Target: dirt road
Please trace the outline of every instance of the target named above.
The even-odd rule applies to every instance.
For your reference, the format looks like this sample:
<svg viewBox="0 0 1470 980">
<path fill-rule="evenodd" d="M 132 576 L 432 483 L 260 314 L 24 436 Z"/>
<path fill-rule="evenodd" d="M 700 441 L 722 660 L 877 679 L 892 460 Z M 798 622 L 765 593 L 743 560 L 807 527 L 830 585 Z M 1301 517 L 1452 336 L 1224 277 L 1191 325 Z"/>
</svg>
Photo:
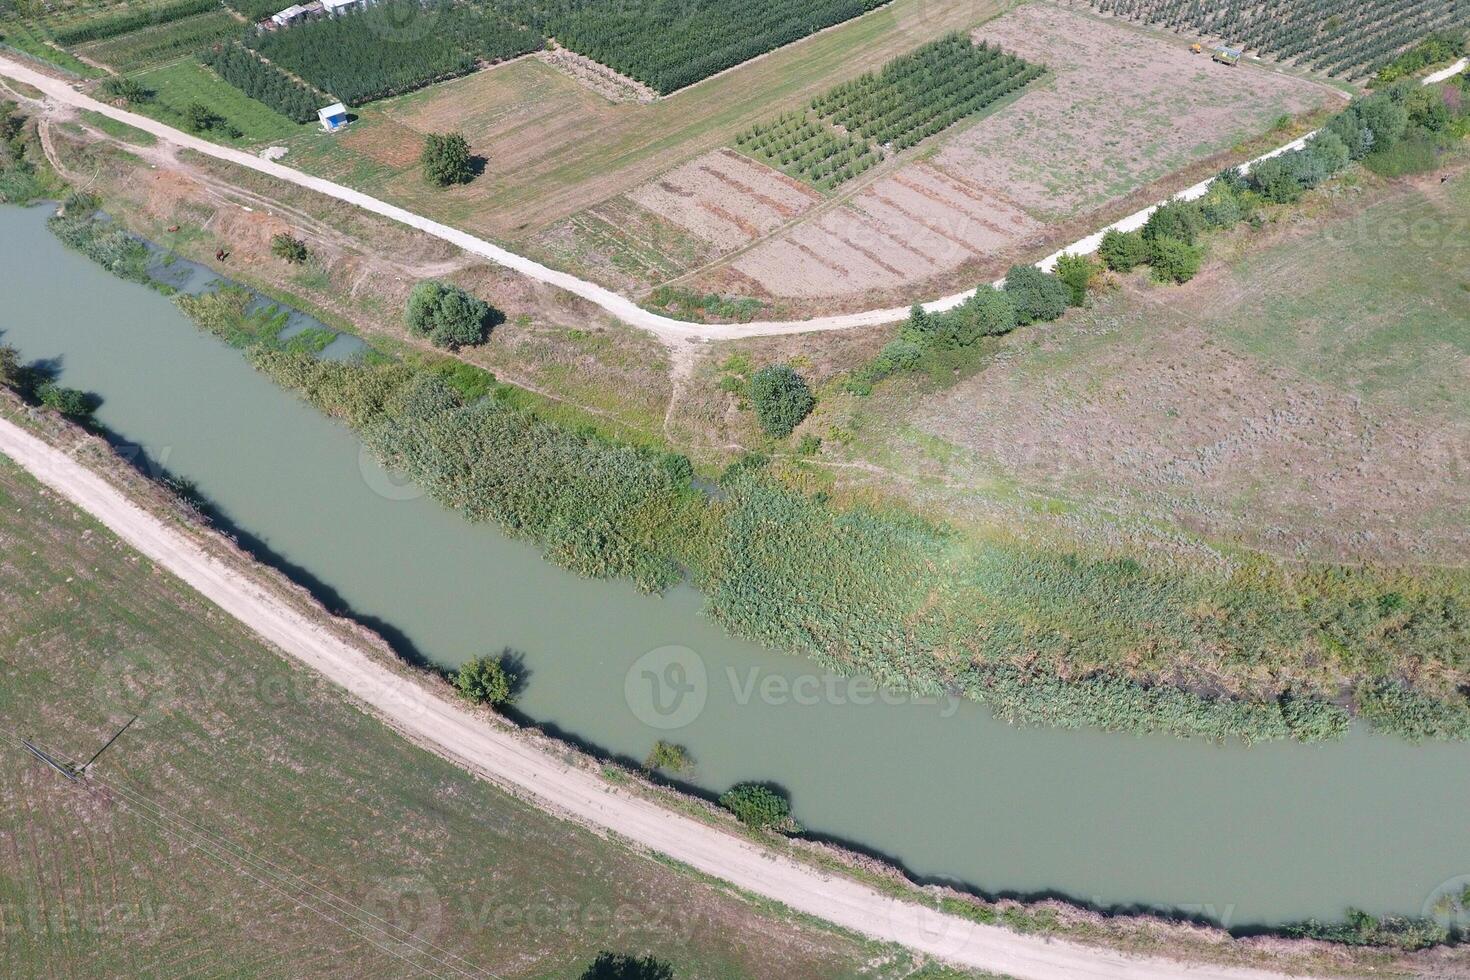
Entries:
<svg viewBox="0 0 1470 980">
<path fill-rule="evenodd" d="M 896 322 L 908 316 L 909 308 L 905 307 L 823 317 L 800 321 L 771 321 L 722 325 L 689 323 L 646 311 L 628 298 L 596 284 L 546 266 L 480 238 L 393 205 L 356 190 L 235 149 L 204 140 L 147 117 L 101 103 L 64 82 L 5 57 L 0 57 L 0 74 L 33 86 L 55 101 L 91 110 L 134 126 L 168 142 L 275 177 L 356 206 L 440 238 L 464 250 L 591 301 L 629 325 L 644 329 L 669 342 L 734 339 L 744 337 L 840 330 Z M 1037 263 L 1049 270 L 1061 253 L 1088 254 L 1095 252 L 1106 229 L 1101 230 Z M 931 312 L 951 309 L 963 303 L 972 292 L 964 292 L 922 304 Z M 1154 208 L 1147 208 L 1108 227 L 1126 231 L 1141 227 Z M 1458 64 L 1425 79 L 1425 83 L 1441 81 L 1467 68 L 1464 58 Z M 1175 196 L 1186 200 L 1203 195 L 1207 181 Z M 1306 136 L 1257 159 L 1266 159 L 1304 144 Z M 1244 172 L 1256 160 L 1241 167 Z"/>
<path fill-rule="evenodd" d="M 569 764 L 397 673 L 311 619 L 258 580 L 219 561 L 181 532 L 131 502 L 122 492 L 77 461 L 6 420 L 0 419 L 0 450 L 155 563 L 176 576 L 279 649 L 348 691 L 377 716 L 421 745 L 554 812 L 623 837 L 753 893 L 877 939 L 899 943 L 955 963 L 1025 978 L 1129 978 L 1133 980 L 1172 980 L 1184 975 L 1201 980 L 1252 980 L 1275 975 L 1260 971 L 1184 964 L 1159 957 L 1139 957 L 974 923 L 891 898 L 859 883 L 816 870 L 651 802 L 622 792 L 591 773 Z"/>
</svg>

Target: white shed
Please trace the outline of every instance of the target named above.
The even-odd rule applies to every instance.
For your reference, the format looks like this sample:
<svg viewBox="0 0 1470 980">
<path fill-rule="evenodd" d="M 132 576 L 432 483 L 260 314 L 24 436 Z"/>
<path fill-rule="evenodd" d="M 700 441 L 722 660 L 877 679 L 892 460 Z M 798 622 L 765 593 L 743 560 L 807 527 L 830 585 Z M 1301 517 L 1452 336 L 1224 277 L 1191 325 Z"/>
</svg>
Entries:
<svg viewBox="0 0 1470 980">
<path fill-rule="evenodd" d="M 321 0 L 323 6 L 327 13 L 334 16 L 364 6 L 364 0 Z"/>
<path fill-rule="evenodd" d="M 324 130 L 328 132 L 333 132 L 345 126 L 348 121 L 348 113 L 346 107 L 341 103 L 335 103 L 319 110 L 319 119 Z"/>
</svg>

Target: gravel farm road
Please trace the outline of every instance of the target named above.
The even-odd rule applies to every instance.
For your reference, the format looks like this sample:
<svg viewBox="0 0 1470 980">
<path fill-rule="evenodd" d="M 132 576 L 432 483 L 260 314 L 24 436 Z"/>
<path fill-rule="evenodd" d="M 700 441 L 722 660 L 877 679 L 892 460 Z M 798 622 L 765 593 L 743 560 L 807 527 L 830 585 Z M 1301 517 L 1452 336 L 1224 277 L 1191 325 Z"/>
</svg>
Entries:
<svg viewBox="0 0 1470 980">
<path fill-rule="evenodd" d="M 910 948 L 956 964 L 1034 980 L 1178 980 L 1261 980 L 1279 975 L 1243 968 L 1189 964 L 1159 956 L 1140 956 L 979 924 L 884 895 L 864 884 L 805 865 L 745 839 L 620 790 L 605 781 L 399 673 L 301 611 L 262 580 L 221 561 L 183 532 L 136 505 L 120 490 L 72 457 L 9 421 L 0 418 L 0 451 L 165 571 L 170 572 L 282 652 L 342 688 L 377 717 L 418 744 L 550 812 L 665 855 L 744 890 L 853 931 Z"/>
<path fill-rule="evenodd" d="M 772 321 L 737 324 L 694 324 L 649 312 L 628 298 L 599 285 L 549 267 L 480 238 L 383 201 L 356 190 L 234 148 L 217 145 L 149 118 L 97 101 L 66 82 L 30 68 L 10 58 L 0 57 L 0 74 L 36 87 L 52 100 L 97 112 L 145 131 L 165 141 L 299 185 L 417 229 L 546 284 L 556 286 L 593 303 L 628 324 L 648 331 L 668 342 L 734 339 L 744 337 L 839 330 L 897 322 L 908 316 L 908 307 L 835 315 L 799 321 Z M 1125 231 L 1141 227 L 1155 207 L 1149 207 L 1125 218 L 1038 262 L 1048 270 L 1062 252 L 1089 254 L 1096 250 L 1105 231 L 1114 228 Z M 970 295 L 969 291 L 922 304 L 932 313 L 956 307 Z M 1241 166 L 1244 171 L 1254 163 L 1301 146 L 1310 138 L 1309 134 Z M 1467 68 L 1466 58 L 1424 80 L 1426 84 L 1441 81 Z M 1208 180 L 1174 195 L 1186 200 L 1203 196 Z"/>
</svg>

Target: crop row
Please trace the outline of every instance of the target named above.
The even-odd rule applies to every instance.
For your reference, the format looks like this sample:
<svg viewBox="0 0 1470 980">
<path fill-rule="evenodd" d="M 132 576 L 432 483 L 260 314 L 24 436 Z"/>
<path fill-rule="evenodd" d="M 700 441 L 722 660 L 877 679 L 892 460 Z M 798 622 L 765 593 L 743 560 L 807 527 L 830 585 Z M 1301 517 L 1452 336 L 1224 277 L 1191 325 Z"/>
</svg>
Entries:
<svg viewBox="0 0 1470 980">
<path fill-rule="evenodd" d="M 832 88 L 812 101 L 812 108 L 827 119 L 846 130 L 899 149 L 906 148 L 970 115 L 975 114 L 1039 77 L 1045 69 L 986 44 L 974 45 L 966 35 L 955 33 L 925 45 L 884 65 L 881 69 Z"/>
<path fill-rule="evenodd" d="M 245 94 L 298 123 L 306 123 L 316 119 L 318 109 L 326 100 L 273 65 L 262 62 L 257 54 L 234 43 L 219 43 L 204 51 L 199 59 L 224 80 Z"/>
<path fill-rule="evenodd" d="M 651 0 L 630 4 L 610 4 L 603 0 L 496 0 L 495 8 L 510 19 L 556 39 L 562 45 L 666 94 L 774 49 L 883 5 L 890 0 Z"/>
<path fill-rule="evenodd" d="M 216 9 L 161 26 L 138 31 L 89 44 L 81 52 L 91 59 L 123 72 L 142 70 L 194 55 L 202 49 L 226 37 L 241 34 L 242 26 L 230 13 L 221 9 Z"/>
<path fill-rule="evenodd" d="M 804 113 L 788 113 L 769 125 L 754 127 L 739 134 L 734 141 L 738 148 L 794 177 L 806 180 L 824 189 L 830 189 L 865 172 L 883 159 L 882 151 L 867 141 L 850 136 L 838 136 L 829 127 L 814 120 Z"/>
<path fill-rule="evenodd" d="M 53 40 L 64 47 L 116 36 L 177 20 L 219 8 L 219 0 L 174 0 L 167 3 L 128 9 L 51 28 L 50 33 Z"/>
<path fill-rule="evenodd" d="M 385 0 L 362 11 L 275 32 L 251 34 L 247 43 L 260 54 L 315 86 L 351 104 L 360 104 L 416 89 L 430 83 L 468 73 L 481 62 L 501 61 L 539 48 L 542 37 L 483 7 L 443 0 Z"/>
<path fill-rule="evenodd" d="M 1096 9 L 1143 23 L 1215 37 L 1279 60 L 1291 60 L 1332 75 L 1356 78 L 1369 74 L 1404 48 L 1434 32 L 1470 24 L 1470 0 L 1209 0 L 1088 0 Z"/>
</svg>

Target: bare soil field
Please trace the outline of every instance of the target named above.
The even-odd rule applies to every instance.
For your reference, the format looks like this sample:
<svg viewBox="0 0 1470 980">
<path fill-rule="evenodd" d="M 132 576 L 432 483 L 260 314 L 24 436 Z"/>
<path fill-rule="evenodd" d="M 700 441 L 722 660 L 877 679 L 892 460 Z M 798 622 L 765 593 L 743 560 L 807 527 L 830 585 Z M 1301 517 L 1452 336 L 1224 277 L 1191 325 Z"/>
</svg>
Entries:
<svg viewBox="0 0 1470 980">
<path fill-rule="evenodd" d="M 906 167 L 865 188 L 843 207 L 832 209 L 732 261 L 731 267 L 758 283 L 765 294 L 811 298 L 889 289 L 929 279 L 973 259 L 1006 254 L 1015 243 L 1035 238 L 1045 227 L 996 191 L 983 190 L 921 162 Z"/>
<path fill-rule="evenodd" d="M 1134 278 L 1097 306 L 1052 325 L 1018 331 L 984 368 L 938 397 L 916 400 L 906 422 L 914 431 L 897 437 L 913 454 L 932 436 L 950 448 L 926 447 L 930 460 L 957 452 L 969 480 L 1021 487 L 1062 500 L 1083 501 L 1213 539 L 1231 540 L 1290 556 L 1462 564 L 1470 550 L 1470 387 L 1470 308 L 1465 301 L 1470 238 L 1460 217 L 1470 205 L 1470 177 L 1442 187 L 1435 176 L 1418 183 L 1343 195 L 1333 221 L 1304 228 L 1280 227 L 1241 245 L 1240 259 L 1222 242 L 1221 258 L 1185 288 L 1162 288 Z M 1380 198 L 1361 210 L 1353 197 Z"/>
<path fill-rule="evenodd" d="M 1120 24 L 1039 2 L 1024 5 L 974 31 L 973 36 L 1048 67 L 1054 76 L 992 114 L 939 140 L 936 152 L 926 151 L 853 194 L 846 204 L 755 246 L 730 261 L 730 268 L 754 284 L 755 296 L 830 301 L 839 306 L 856 296 L 939 281 L 961 269 L 969 276 L 996 277 L 1023 253 L 1044 248 L 1065 224 L 1127 198 L 1131 193 L 1265 131 L 1282 115 L 1297 116 L 1338 100 L 1325 85 L 1251 66 L 1226 68 L 1173 43 Z"/>
<path fill-rule="evenodd" d="M 628 195 L 632 200 L 724 250 L 738 248 L 794 219 L 822 198 L 816 191 L 765 165 L 729 150 L 721 150 L 706 154 Z"/>
<path fill-rule="evenodd" d="M 1056 72 L 1056 81 L 950 140 L 934 160 L 936 165 L 983 186 L 1002 186 L 1017 203 L 1042 220 L 1059 220 L 1092 208 L 1264 129 L 1278 116 L 1300 114 L 1324 104 L 1336 104 L 1341 98 L 1324 85 L 1251 65 L 1224 66 L 1190 52 L 1183 41 L 1175 43 L 1085 14 L 1034 2 L 982 27 L 973 36 L 1043 63 Z"/>
</svg>

